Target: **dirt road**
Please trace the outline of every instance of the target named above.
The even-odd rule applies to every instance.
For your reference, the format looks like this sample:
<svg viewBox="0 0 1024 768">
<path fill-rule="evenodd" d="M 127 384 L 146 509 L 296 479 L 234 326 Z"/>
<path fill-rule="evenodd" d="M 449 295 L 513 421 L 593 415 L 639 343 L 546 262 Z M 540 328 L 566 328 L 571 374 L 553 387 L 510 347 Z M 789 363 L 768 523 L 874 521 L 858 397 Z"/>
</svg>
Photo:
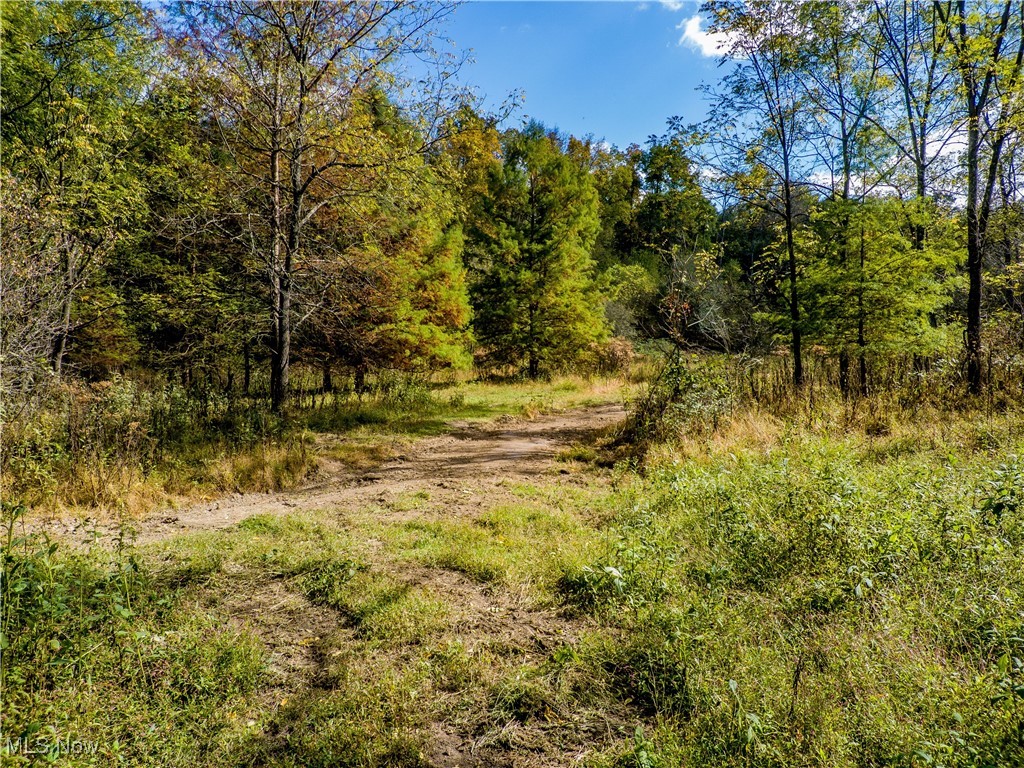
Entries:
<svg viewBox="0 0 1024 768">
<path fill-rule="evenodd" d="M 572 469 L 556 460 L 559 452 L 576 443 L 592 444 L 599 434 L 625 417 L 622 405 L 609 404 L 528 419 L 503 419 L 483 425 L 453 424 L 449 434 L 412 441 L 402 452 L 369 472 L 354 474 L 342 465 L 324 461 L 312 485 L 287 493 L 238 495 L 177 510 L 156 511 L 131 523 L 137 545 L 156 544 L 191 532 L 228 530 L 250 516 L 324 512 L 330 519 L 355 521 L 368 514 L 386 526 L 460 517 L 473 519 L 504 501 L 516 501 L 515 485 L 527 483 L 546 487 L 593 483 L 595 474 Z M 437 768 L 553 768 L 576 763 L 593 749 L 627 737 L 634 726 L 615 715 L 588 711 L 548 714 L 528 721 L 495 718 L 492 693 L 525 669 L 540 668 L 556 648 L 574 645 L 589 626 L 584 618 L 567 616 L 552 605 L 540 605 L 516 587 L 478 582 L 463 572 L 393 556 L 379 542 L 364 539 L 362 556 L 371 574 L 446 606 L 447 630 L 435 642 L 440 649 L 458 647 L 479 665 L 480 678 L 471 689 L 434 692 L 443 703 L 419 737 L 423 747 L 419 763 Z M 229 627 L 257 636 L 266 649 L 269 673 L 261 707 L 273 713 L 284 702 L 314 700 L 335 683 L 328 682 L 332 659 L 343 658 L 357 685 L 371 686 L 383 674 L 398 678 L 408 669 L 410 653 L 431 654 L 430 645 L 414 644 L 405 649 L 362 639 L 350 616 L 307 599 L 290 581 L 263 574 L 235 576 L 236 565 L 226 563 L 220 576 L 202 588 L 202 610 L 218 614 Z M 112 544 L 120 533 L 115 521 L 48 521 L 47 531 L 70 542 Z M 270 718 L 264 738 L 269 746 L 286 742 L 290 721 L 283 715 Z M 427 507 L 403 503 L 416 498 L 429 500 Z"/>
<path fill-rule="evenodd" d="M 450 434 L 417 440 L 403 452 L 368 473 L 354 474 L 343 466 L 326 463 L 312 484 L 297 490 L 273 494 L 239 494 L 177 510 L 159 510 L 132 522 L 135 543 L 146 544 L 194 531 L 224 529 L 256 514 L 279 514 L 300 509 L 352 509 L 411 492 L 428 491 L 434 499 L 451 504 L 453 514 L 492 498 L 494 486 L 503 481 L 549 473 L 557 453 L 575 442 L 588 442 L 599 432 L 621 421 L 625 415 L 622 405 L 613 403 L 528 419 L 506 417 L 481 425 L 454 422 Z M 88 537 L 90 541 L 111 540 L 118 535 L 118 524 L 111 522 L 55 520 L 44 523 L 49 533 L 71 539 Z"/>
</svg>

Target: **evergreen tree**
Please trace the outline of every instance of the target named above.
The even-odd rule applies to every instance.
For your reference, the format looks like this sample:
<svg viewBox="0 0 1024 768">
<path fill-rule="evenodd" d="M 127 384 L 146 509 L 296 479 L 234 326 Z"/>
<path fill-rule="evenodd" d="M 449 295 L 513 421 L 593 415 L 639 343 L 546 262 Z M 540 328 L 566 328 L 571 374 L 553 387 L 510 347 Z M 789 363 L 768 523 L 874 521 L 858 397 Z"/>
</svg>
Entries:
<svg viewBox="0 0 1024 768">
<path fill-rule="evenodd" d="M 299 340 L 300 351 L 321 361 L 327 371 L 331 363 L 338 362 L 354 371 L 358 390 L 362 388 L 365 374 L 378 369 L 425 370 L 466 367 L 470 364 L 469 299 L 461 256 L 463 243 L 460 225 L 455 218 L 453 197 L 431 168 L 421 168 L 414 174 L 396 177 L 388 195 L 355 199 L 347 210 L 337 212 L 338 220 L 328 221 L 325 234 L 335 240 L 330 251 L 339 255 L 318 269 L 320 299 L 310 318 L 311 327 Z M 426 184 L 409 183 L 425 178 Z"/>
<path fill-rule="evenodd" d="M 902 202 L 891 199 L 873 199 L 854 204 L 837 200 L 827 201 L 813 217 L 814 234 L 807 250 L 816 254 L 807 269 L 803 288 L 809 337 L 831 352 L 858 360 L 860 393 L 868 394 L 868 358 L 890 358 L 902 354 L 929 355 L 939 351 L 947 340 L 947 329 L 930 325 L 929 320 L 949 302 L 951 285 L 937 276 L 955 271 L 961 254 L 954 244 L 952 233 L 943 237 L 934 225 L 927 228 L 932 236 L 924 248 L 917 248 L 912 233 L 900 226 L 905 217 Z M 846 233 L 846 237 L 836 238 L 838 232 Z"/>
<path fill-rule="evenodd" d="M 491 172 L 486 190 L 471 218 L 471 251 L 477 276 L 473 291 L 476 334 L 490 362 L 523 367 L 530 378 L 536 379 L 543 373 L 571 364 L 587 347 L 607 334 L 601 299 L 595 288 L 590 252 L 599 229 L 597 193 L 588 172 L 566 154 L 560 140 L 533 121 L 520 131 L 509 131 L 503 139 L 503 163 Z"/>
</svg>

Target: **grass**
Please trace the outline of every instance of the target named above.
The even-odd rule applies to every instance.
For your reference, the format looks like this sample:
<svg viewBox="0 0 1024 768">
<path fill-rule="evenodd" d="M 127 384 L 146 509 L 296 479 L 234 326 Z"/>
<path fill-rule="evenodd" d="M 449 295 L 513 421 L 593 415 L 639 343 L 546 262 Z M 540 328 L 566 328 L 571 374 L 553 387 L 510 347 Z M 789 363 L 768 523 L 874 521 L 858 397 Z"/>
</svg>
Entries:
<svg viewBox="0 0 1024 768">
<path fill-rule="evenodd" d="M 432 387 L 415 383 L 397 391 L 358 399 L 346 395 L 298 416 L 307 429 L 318 432 L 344 432 L 360 437 L 379 435 L 415 437 L 438 435 L 449 431 L 451 422 L 480 422 L 506 416 L 536 416 L 545 413 L 621 401 L 623 389 L 630 385 L 627 381 L 615 378 L 597 379 L 574 376 L 564 376 L 548 381 L 515 381 L 511 382 L 473 381 L 442 384 Z"/>
<path fill-rule="evenodd" d="M 472 520 L 439 520 L 407 522 L 398 532 L 399 546 L 413 553 L 416 560 L 426 565 L 460 572 L 479 582 L 513 585 L 536 585 L 543 596 L 544 586 L 552 584 L 565 563 L 579 557 L 593 537 L 593 532 L 574 515 L 546 505 L 509 504 L 492 508 Z"/>
<path fill-rule="evenodd" d="M 355 510 L 320 509 L 251 517 L 231 529 L 109 551 L 55 549 L 43 538 L 7 542 L 5 549 L 3 734 L 53 745 L 59 735 L 96 742 L 100 752 L 67 759 L 73 765 L 132 765 L 431 766 L 473 757 L 483 764 L 623 766 L 943 766 L 957 768 L 1024 765 L 1024 414 L 1019 409 L 947 411 L 821 401 L 778 413 L 748 406 L 718 412 L 715 426 L 669 432 L 648 447 L 642 469 L 600 469 L 603 451 L 583 445 L 567 450 L 547 475 L 463 488 L 415 487 Z M 464 385 L 463 416 L 471 397 L 495 397 L 491 413 L 511 412 L 538 395 L 528 387 L 488 393 L 490 385 Z M 553 406 L 596 395 L 549 386 Z M 356 431 L 368 441 L 379 423 Z M 4 761 L 29 763 L 25 755 L 7 754 Z"/>
<path fill-rule="evenodd" d="M 4 423 L 4 449 L 0 454 L 4 497 L 39 512 L 81 512 L 131 518 L 162 505 L 239 492 L 276 492 L 310 483 L 324 469 L 366 473 L 396 454 L 407 441 L 448 432 L 453 422 L 474 423 L 506 416 L 533 416 L 547 412 L 617 401 L 626 381 L 565 376 L 549 381 L 504 383 L 465 381 L 432 384 L 417 377 L 383 377 L 377 390 L 360 398 L 346 394 L 298 398 L 285 418 L 273 414 L 261 403 L 206 396 L 196 401 L 179 390 L 149 390 L 130 380 L 57 387 L 33 417 Z"/>
<path fill-rule="evenodd" d="M 603 671 L 625 700 L 652 716 L 643 751 L 652 764 L 723 765 L 1012 765 L 1024 760 L 1024 639 L 1024 503 L 1024 440 L 1020 413 L 896 424 L 880 438 L 868 430 L 843 436 L 831 428 L 798 428 L 747 412 L 718 434 L 661 448 L 610 529 L 603 555 L 584 568 L 566 573 L 560 586 L 566 601 L 620 629 L 623 639 L 590 658 L 595 675 Z M 628 765 L 637 752 L 627 744 L 618 749 Z"/>
</svg>

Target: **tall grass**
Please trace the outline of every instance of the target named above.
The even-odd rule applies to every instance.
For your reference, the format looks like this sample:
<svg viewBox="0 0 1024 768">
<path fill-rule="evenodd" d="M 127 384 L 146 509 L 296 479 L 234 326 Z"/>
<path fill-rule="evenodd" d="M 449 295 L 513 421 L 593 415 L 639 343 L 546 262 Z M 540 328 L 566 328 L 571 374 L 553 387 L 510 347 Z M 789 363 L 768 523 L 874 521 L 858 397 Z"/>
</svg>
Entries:
<svg viewBox="0 0 1024 768">
<path fill-rule="evenodd" d="M 4 497 L 35 508 L 86 507 L 133 513 L 150 507 L 172 495 L 189 495 L 197 491 L 273 490 L 299 482 L 314 467 L 304 434 L 267 410 L 238 399 L 209 392 L 188 392 L 176 386 L 144 386 L 130 379 L 118 378 L 93 384 L 69 382 L 53 386 L 38 395 L 31 406 L 5 418 L 0 456 Z"/>
<path fill-rule="evenodd" d="M 865 430 L 868 434 L 883 435 L 907 420 L 922 424 L 940 425 L 956 421 L 959 413 L 992 414 L 1015 409 L 1024 399 L 1024 371 L 1017 356 L 1004 356 L 1000 365 L 989 367 L 990 386 L 982 396 L 968 396 L 956 357 L 929 359 L 926 366 L 897 356 L 872 360 L 866 394 L 855 377 L 845 392 L 841 389 L 838 362 L 834 357 L 813 352 L 806 356 L 804 386 L 796 390 L 793 385 L 788 355 L 751 356 L 689 353 L 676 349 L 665 354 L 661 363 L 652 369 L 644 386 L 631 404 L 629 420 L 618 442 L 641 459 L 650 448 L 668 442 L 687 442 L 720 434 L 720 425 L 734 425 L 757 414 L 763 426 L 774 418 L 776 424 L 833 428 L 839 435 L 845 430 Z"/>
<path fill-rule="evenodd" d="M 645 478 L 633 486 L 607 531 L 603 555 L 564 572 L 558 587 L 566 606 L 598 617 L 611 631 L 577 655 L 587 674 L 648 718 L 642 735 L 605 756 L 607 764 L 715 766 L 1024 766 L 1024 427 L 1024 412 L 1008 403 L 903 396 L 899 391 L 852 399 L 823 387 L 813 395 L 767 397 L 735 392 L 733 361 L 700 370 L 700 360 L 674 361 L 634 407 L 629 434 L 644 442 Z"/>
<path fill-rule="evenodd" d="M 358 468 L 387 457 L 387 449 L 373 442 L 381 436 L 414 437 L 444 433 L 451 420 L 481 420 L 507 414 L 534 416 L 545 411 L 617 399 L 623 381 L 567 376 L 552 381 L 499 383 L 448 377 L 438 381 L 423 375 L 383 372 L 369 379 L 366 393 L 342 386 L 329 393 L 299 388 L 285 413 L 273 413 L 265 399 L 216 390 L 187 390 L 176 384 L 120 378 L 94 383 L 69 381 L 36 391 L 30 401 L 4 404 L 0 450 L 0 496 L 34 509 L 96 508 L 131 515 L 175 498 L 231 492 L 284 490 L 301 484 L 315 474 L 324 445 L 315 438 L 320 432 L 361 439 L 360 446 L 331 443 L 329 457 Z"/>
<path fill-rule="evenodd" d="M 4 503 L 0 523 L 3 568 L 0 583 L 0 720 L 3 724 L 0 751 L 4 766 L 68 761 L 82 765 L 198 764 L 226 751 L 219 737 L 234 727 L 232 711 L 252 707 L 252 695 L 264 678 L 264 650 L 251 636 L 233 631 L 182 599 L 184 591 L 160 580 L 122 540 L 113 552 L 64 550 L 41 534 L 18 535 L 19 521 L 25 509 Z"/>
</svg>

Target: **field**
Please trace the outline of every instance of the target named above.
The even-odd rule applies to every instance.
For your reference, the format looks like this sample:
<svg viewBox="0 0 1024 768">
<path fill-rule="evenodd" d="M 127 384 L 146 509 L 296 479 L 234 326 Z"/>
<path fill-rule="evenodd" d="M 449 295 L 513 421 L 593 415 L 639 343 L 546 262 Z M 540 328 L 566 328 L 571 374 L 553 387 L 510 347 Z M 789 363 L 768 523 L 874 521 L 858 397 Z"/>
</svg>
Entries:
<svg viewBox="0 0 1024 768">
<path fill-rule="evenodd" d="M 528 3 L 266 0 L 0 0 L 0 766 L 456 768 L 1024 768 L 1024 176 L 1024 2 L 738 0 Z"/>
<path fill-rule="evenodd" d="M 362 406 L 381 417 L 322 427 L 308 443 L 319 470 L 294 490 L 186 500 L 132 517 L 96 512 L 72 526 L 7 505 L 3 626 L 5 764 L 130 765 L 455 766 L 870 766 L 885 765 L 1012 766 L 1024 760 L 1024 415 L 1018 410 L 887 412 L 835 402 L 793 409 L 784 418 L 749 405 L 724 411 L 715 425 L 689 415 L 638 459 L 622 447 L 622 399 L 636 397 L 637 387 L 574 380 L 527 387 L 489 385 L 431 395 L 436 407 L 428 422 L 368 402 Z"/>
</svg>

